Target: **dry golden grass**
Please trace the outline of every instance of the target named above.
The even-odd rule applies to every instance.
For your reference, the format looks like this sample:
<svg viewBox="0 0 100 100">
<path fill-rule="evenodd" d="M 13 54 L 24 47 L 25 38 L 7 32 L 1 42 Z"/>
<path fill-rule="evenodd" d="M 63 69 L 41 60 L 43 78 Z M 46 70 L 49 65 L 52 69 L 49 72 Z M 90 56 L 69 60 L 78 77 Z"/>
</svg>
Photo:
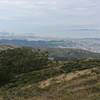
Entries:
<svg viewBox="0 0 100 100">
<path fill-rule="evenodd" d="M 45 80 L 40 82 L 36 84 L 28 84 L 24 86 L 20 86 L 9 90 L 7 91 L 6 92 L 3 99 L 1 97 L 1 100 L 100 100 L 100 69 L 92 68 L 90 69 L 88 69 L 80 71 L 76 71 L 72 73 L 72 72 L 68 74 L 64 74 Z"/>
</svg>

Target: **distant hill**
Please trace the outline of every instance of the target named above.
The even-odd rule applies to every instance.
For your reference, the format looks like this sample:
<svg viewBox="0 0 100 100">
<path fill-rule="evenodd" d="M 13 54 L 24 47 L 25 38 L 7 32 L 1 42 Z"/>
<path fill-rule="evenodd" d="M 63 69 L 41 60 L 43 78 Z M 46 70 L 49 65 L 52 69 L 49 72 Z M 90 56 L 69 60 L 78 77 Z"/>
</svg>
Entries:
<svg viewBox="0 0 100 100">
<path fill-rule="evenodd" d="M 21 48 L 25 47 L 23 48 L 29 48 L 36 52 L 36 51 L 40 50 L 42 52 L 48 52 L 48 55 L 50 59 L 60 61 L 74 60 L 77 59 L 89 59 L 100 58 L 100 53 L 96 53 L 86 50 L 79 49 L 73 48 L 54 48 L 40 47 L 35 47 L 35 48 L 33 47 L 29 47 L 25 46 L 27 47 L 23 46 L 9 45 L 0 45 L 0 51 L 10 49 Z"/>
<path fill-rule="evenodd" d="M 47 40 L 49 41 L 45 40 L 36 40 L 32 39 L 34 40 L 22 39 L 11 39 L 13 40 L 9 39 L 0 39 L 0 44 L 12 45 L 23 46 L 27 46 L 29 47 L 40 48 L 38 47 L 43 48 L 73 48 L 82 49 L 94 52 L 96 52 L 100 53 L 100 39 L 98 38 L 85 38 L 83 39 L 71 39 L 57 40 Z"/>
<path fill-rule="evenodd" d="M 0 44 L 0 51 L 10 49 L 18 48 L 18 46 L 12 45 L 4 45 Z"/>
<path fill-rule="evenodd" d="M 46 49 L 48 52 L 50 57 L 52 58 L 52 57 L 56 60 L 65 60 L 63 61 L 69 60 L 80 59 L 84 59 L 88 58 L 89 59 L 96 58 L 100 58 L 100 53 L 96 53 L 85 50 L 72 48 L 50 48 Z"/>
</svg>

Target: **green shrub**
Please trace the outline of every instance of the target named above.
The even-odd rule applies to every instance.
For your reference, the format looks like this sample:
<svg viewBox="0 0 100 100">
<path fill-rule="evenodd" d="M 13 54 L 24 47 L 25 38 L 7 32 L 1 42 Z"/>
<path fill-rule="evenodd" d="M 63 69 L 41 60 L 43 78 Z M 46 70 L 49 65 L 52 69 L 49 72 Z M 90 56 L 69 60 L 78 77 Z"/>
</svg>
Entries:
<svg viewBox="0 0 100 100">
<path fill-rule="evenodd" d="M 0 52 L 0 84 L 4 82 L 8 81 L 14 77 L 15 76 L 22 73 L 30 72 L 30 71 L 42 69 L 43 67 L 47 66 L 48 62 L 48 54 L 46 52 L 34 51 L 32 49 L 26 48 L 17 48 L 15 49 L 10 49 L 3 51 Z"/>
</svg>

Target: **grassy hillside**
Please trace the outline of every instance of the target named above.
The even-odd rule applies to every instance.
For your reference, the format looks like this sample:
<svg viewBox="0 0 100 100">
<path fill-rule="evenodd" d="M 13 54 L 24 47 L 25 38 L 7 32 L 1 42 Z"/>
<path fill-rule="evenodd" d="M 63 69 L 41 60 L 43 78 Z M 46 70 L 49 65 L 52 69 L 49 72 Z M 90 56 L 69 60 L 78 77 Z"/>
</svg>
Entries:
<svg viewBox="0 0 100 100">
<path fill-rule="evenodd" d="M 10 83 L 10 84 L 5 86 L 1 88 L 1 92 L 0 93 L 2 100 L 100 100 L 100 69 L 96 68 L 90 68 L 92 69 L 87 69 L 79 71 L 72 72 L 67 74 L 61 74 L 56 76 L 48 77 L 48 79 L 45 79 L 40 76 L 36 78 L 34 78 L 34 74 L 32 73 L 22 76 L 17 81 L 17 83 Z M 34 82 L 35 79 L 39 79 L 40 78 L 43 80 L 36 81 Z M 24 82 L 22 81 L 27 80 Z M 45 74 L 44 76 L 45 77 Z"/>
<path fill-rule="evenodd" d="M 49 61 L 48 58 L 48 52 L 44 52 L 39 49 L 35 51 L 29 48 L 14 48 L 16 49 L 11 49 L 5 50 L 0 52 L 0 100 L 100 100 L 100 59 L 81 59 L 68 61 L 62 62 L 64 61 Z"/>
<path fill-rule="evenodd" d="M 18 46 L 8 45 L 4 45 L 0 44 L 0 51 L 10 49 L 16 48 Z"/>
<path fill-rule="evenodd" d="M 54 58 L 56 60 L 62 61 L 60 60 L 64 61 L 69 60 L 79 59 L 83 59 L 90 58 L 90 59 L 95 58 L 100 58 L 100 54 L 98 53 L 96 53 L 85 50 L 72 48 L 43 48 L 45 49 L 41 48 L 41 50 L 46 51 L 48 51 L 49 56 Z"/>
</svg>

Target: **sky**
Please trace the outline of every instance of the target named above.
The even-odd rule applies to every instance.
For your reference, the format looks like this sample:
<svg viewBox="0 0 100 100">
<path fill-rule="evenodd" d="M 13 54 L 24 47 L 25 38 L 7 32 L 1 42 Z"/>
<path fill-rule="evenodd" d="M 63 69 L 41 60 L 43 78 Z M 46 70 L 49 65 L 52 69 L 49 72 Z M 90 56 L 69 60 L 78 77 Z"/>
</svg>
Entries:
<svg viewBox="0 0 100 100">
<path fill-rule="evenodd" d="M 100 0 L 0 0 L 0 32 L 8 32 L 17 34 L 30 34 L 44 36 L 51 36 L 58 37 L 56 36 L 63 37 L 100 37 Z"/>
</svg>

